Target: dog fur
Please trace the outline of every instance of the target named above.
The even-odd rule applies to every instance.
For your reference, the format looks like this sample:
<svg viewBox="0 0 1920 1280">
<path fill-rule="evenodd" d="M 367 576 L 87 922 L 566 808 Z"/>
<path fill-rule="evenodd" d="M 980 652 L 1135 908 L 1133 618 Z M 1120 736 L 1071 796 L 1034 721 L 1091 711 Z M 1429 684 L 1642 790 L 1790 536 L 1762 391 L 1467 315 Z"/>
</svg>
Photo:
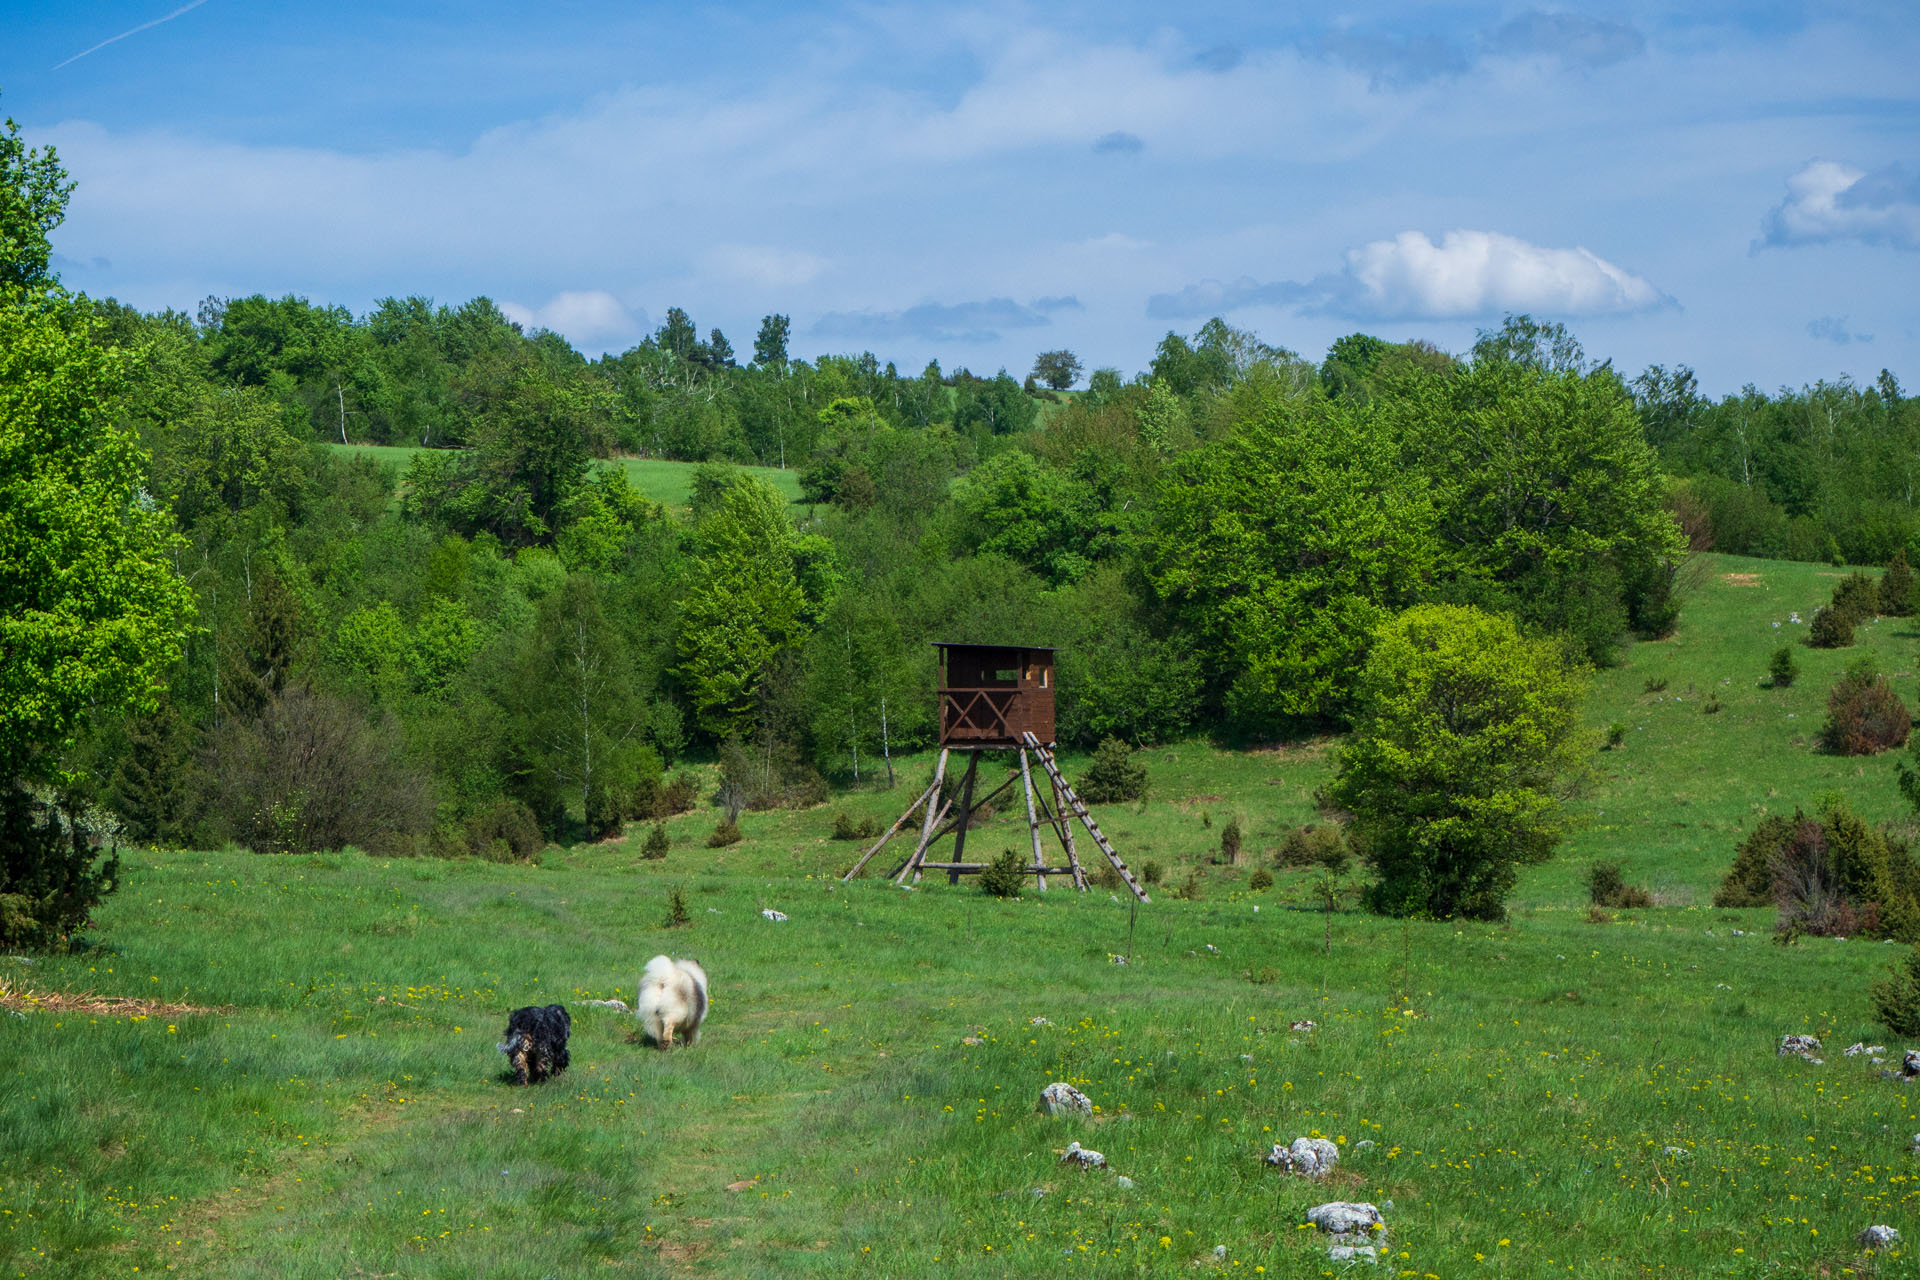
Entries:
<svg viewBox="0 0 1920 1280">
<path fill-rule="evenodd" d="M 517 1085 L 541 1082 L 566 1069 L 570 1061 L 568 1046 L 570 1031 L 570 1016 L 564 1005 L 553 1004 L 545 1006 L 528 1006 L 510 1012 L 505 1038 L 498 1047 L 507 1057 Z"/>
<path fill-rule="evenodd" d="M 648 962 L 639 981 L 635 1004 L 635 1013 L 645 1037 L 661 1050 L 671 1050 L 678 1043 L 691 1046 L 696 1043 L 708 1008 L 708 980 L 701 966 L 692 960 L 676 960 L 660 954 Z"/>
</svg>

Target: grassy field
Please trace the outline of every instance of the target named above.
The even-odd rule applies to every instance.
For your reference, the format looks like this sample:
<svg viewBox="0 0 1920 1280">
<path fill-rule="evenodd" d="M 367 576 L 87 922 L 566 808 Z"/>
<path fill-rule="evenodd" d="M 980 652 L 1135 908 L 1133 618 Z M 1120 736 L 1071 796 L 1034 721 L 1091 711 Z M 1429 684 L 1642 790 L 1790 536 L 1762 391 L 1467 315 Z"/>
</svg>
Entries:
<svg viewBox="0 0 1920 1280">
<path fill-rule="evenodd" d="M 656 501 L 677 509 L 683 509 L 690 505 L 694 471 L 698 464 L 641 458 L 620 458 L 610 463 L 621 467 L 636 490 Z M 383 463 L 392 463 L 402 475 L 421 448 L 400 446 L 352 445 L 328 445 L 334 451 L 373 457 Z M 799 503 L 801 495 L 798 470 L 750 466 L 739 469 L 765 480 L 791 502 Z"/>
<path fill-rule="evenodd" d="M 1674 640 L 1638 646 L 1595 683 L 1592 722 L 1628 724 L 1625 746 L 1607 753 L 1567 851 L 1526 876 L 1506 925 L 1407 924 L 1318 909 L 1311 875 L 1285 871 L 1271 893 L 1248 892 L 1247 869 L 1208 864 L 1227 816 L 1239 813 L 1258 852 L 1307 819 L 1335 743 L 1228 754 L 1197 742 L 1150 751 L 1151 797 L 1099 814 L 1124 854 L 1197 879 L 1199 900 L 1056 891 L 1005 904 L 931 880 L 909 893 L 872 878 L 838 884 L 857 847 L 827 839 L 837 810 L 892 818 L 930 761 L 905 761 L 898 789 L 854 792 L 810 812 L 744 815 L 745 843 L 709 851 L 710 810 L 675 818 L 668 858 L 640 861 L 639 838 L 548 851 L 541 866 L 138 851 L 84 954 L 0 961 L 15 1016 L 0 1017 L 0 1274 L 279 1276 L 831 1275 L 835 1276 L 1342 1274 L 1302 1215 L 1327 1198 L 1367 1199 L 1386 1207 L 1385 1274 L 1407 1277 L 1909 1275 L 1909 1254 L 1863 1260 L 1851 1240 L 1869 1222 L 1916 1232 L 1915 1095 L 1840 1049 L 1875 1037 L 1864 990 L 1897 949 L 1834 939 L 1773 946 L 1768 913 L 1711 910 L 1706 901 L 1760 807 L 1789 808 L 1836 789 L 1880 817 L 1899 809 L 1889 760 L 1835 760 L 1811 752 L 1825 691 L 1849 656 L 1798 649 L 1803 679 L 1790 690 L 1759 687 L 1769 652 L 1831 590 L 1831 571 L 1803 565 L 1713 561 Z M 631 993 L 638 967 L 658 950 L 698 956 L 714 977 L 713 1013 L 700 1046 L 664 1056 L 633 1042 L 631 1019 L 583 1000 Z M 559 999 L 575 1012 L 572 1070 L 545 1087 L 511 1089 L 494 1046 L 509 1007 Z M 1590 924 L 1579 877 L 1594 856 L 1616 857 L 1666 905 Z M 1260 1162 L 1267 1145 L 1319 1132 L 1346 1155 L 1330 1185 L 1284 1180 Z M 1862 634 L 1912 695 L 1910 623 L 1885 621 Z M 1035 1113 L 1038 1090 L 1056 1078 L 1077 1083 L 1100 1109 L 1078 1122 Z M 1070 1140 L 1100 1150 L 1133 1185 L 1056 1163 Z M 1827 1041 L 1824 1066 L 1774 1056 L 1778 1036 L 1804 1030 Z M 669 888 L 685 888 L 692 924 L 663 927 Z M 979 834 L 989 849 L 1025 836 L 1004 816 Z"/>
</svg>

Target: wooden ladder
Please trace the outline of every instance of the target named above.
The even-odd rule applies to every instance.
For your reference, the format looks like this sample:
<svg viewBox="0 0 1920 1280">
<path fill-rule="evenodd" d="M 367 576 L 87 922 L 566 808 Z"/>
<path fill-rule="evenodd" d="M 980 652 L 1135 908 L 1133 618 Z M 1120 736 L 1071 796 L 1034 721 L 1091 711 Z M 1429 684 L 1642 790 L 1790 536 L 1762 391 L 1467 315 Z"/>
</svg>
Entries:
<svg viewBox="0 0 1920 1280">
<path fill-rule="evenodd" d="M 1041 744 L 1033 732 L 1025 732 L 1022 736 L 1028 748 L 1034 752 L 1071 812 L 1085 827 L 1097 845 L 1139 901 L 1146 903 L 1152 901 L 1147 893 L 1101 831 L 1084 802 L 1077 795 L 1062 775 L 1049 749 Z"/>
</svg>

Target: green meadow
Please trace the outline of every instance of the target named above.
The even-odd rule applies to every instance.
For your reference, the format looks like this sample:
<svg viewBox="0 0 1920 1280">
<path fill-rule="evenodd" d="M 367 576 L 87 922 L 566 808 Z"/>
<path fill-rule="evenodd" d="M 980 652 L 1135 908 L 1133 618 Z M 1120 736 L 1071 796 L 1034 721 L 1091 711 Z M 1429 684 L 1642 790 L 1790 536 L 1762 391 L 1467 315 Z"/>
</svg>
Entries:
<svg viewBox="0 0 1920 1280">
<path fill-rule="evenodd" d="M 995 901 L 932 876 L 910 892 L 885 882 L 900 841 L 850 885 L 837 880 L 863 846 L 829 839 L 837 813 L 893 819 L 931 768 L 930 756 L 896 761 L 897 787 L 854 790 L 810 811 L 743 814 L 744 842 L 710 850 L 711 808 L 672 819 L 666 859 L 641 860 L 642 826 L 606 843 L 548 849 L 539 865 L 134 850 L 82 953 L 0 961 L 0 1274 L 40 1277 L 167 1273 L 214 1276 L 947 1275 L 1841 1276 L 1910 1274 L 1909 1253 L 1862 1257 L 1852 1237 L 1871 1222 L 1919 1232 L 1915 1093 L 1841 1050 L 1855 1040 L 1906 1047 L 1875 1031 L 1864 991 L 1898 948 L 1829 938 L 1776 946 L 1769 912 L 1713 910 L 1711 892 L 1756 818 L 1838 793 L 1875 818 L 1901 813 L 1891 758 L 1837 759 L 1814 751 L 1826 691 L 1847 663 L 1870 653 L 1914 702 L 1913 623 L 1883 619 L 1849 652 L 1798 648 L 1799 682 L 1766 688 L 1766 659 L 1830 593 L 1836 569 L 1708 557 L 1672 640 L 1635 645 L 1594 681 L 1591 724 L 1627 726 L 1575 806 L 1580 823 L 1554 862 L 1527 872 L 1504 925 L 1389 921 L 1356 910 L 1351 881 L 1286 869 L 1260 894 L 1246 880 L 1314 810 L 1338 744 L 1328 739 L 1229 752 L 1197 740 L 1149 750 L 1150 796 L 1097 814 L 1125 857 L 1165 870 L 1148 906 L 1104 888 Z M 658 951 L 698 957 L 713 978 L 713 1010 L 698 1046 L 662 1055 L 636 1042 L 631 1017 L 584 1001 L 631 994 L 639 966 Z M 573 1011 L 572 1069 L 544 1086 L 511 1088 L 495 1045 L 510 1007 L 559 1000 Z M 1371 1200 L 1385 1211 L 1381 1269 L 1332 1262 L 1304 1210 L 1329 1199 Z M 1317 1133 L 1340 1144 L 1344 1160 L 1325 1184 L 1280 1177 L 1260 1158 L 1272 1143 Z M 1582 877 L 1594 859 L 1616 859 L 1661 905 L 1589 918 Z M 1076 1083 L 1099 1109 L 1076 1121 L 1037 1114 L 1036 1095 L 1053 1079 Z M 1003 813 L 974 836 L 987 851 L 1025 841 L 1024 821 Z M 1774 1055 L 1786 1032 L 1820 1035 L 1824 1065 Z M 1062 1167 L 1057 1153 L 1073 1140 L 1107 1155 L 1108 1173 Z M 1249 835 L 1239 866 L 1218 863 L 1220 829 L 1237 816 Z M 665 927 L 669 889 L 683 889 L 692 923 Z"/>
<path fill-rule="evenodd" d="M 671 508 L 684 509 L 691 505 L 694 473 L 700 464 L 649 458 L 618 458 L 602 465 L 615 465 L 624 470 L 633 488 L 647 497 Z M 414 455 L 424 451 L 419 447 L 398 446 L 329 444 L 326 448 L 338 453 L 370 457 L 383 464 L 390 464 L 403 476 Z M 801 494 L 798 469 L 746 466 L 738 469 L 765 480 L 790 502 L 800 502 Z"/>
</svg>

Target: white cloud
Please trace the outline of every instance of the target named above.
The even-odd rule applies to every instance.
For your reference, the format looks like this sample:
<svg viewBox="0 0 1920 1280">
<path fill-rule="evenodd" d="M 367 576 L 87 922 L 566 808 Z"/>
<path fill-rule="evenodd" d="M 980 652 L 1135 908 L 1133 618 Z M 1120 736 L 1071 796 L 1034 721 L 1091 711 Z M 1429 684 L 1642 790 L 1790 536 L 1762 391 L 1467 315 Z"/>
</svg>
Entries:
<svg viewBox="0 0 1920 1280">
<path fill-rule="evenodd" d="M 819 277 L 830 265 L 826 258 L 808 252 L 749 245 L 723 245 L 715 248 L 707 256 L 708 263 L 716 271 L 731 278 L 770 288 L 791 287 L 807 284 Z"/>
<path fill-rule="evenodd" d="M 1081 242 L 1081 247 L 1092 250 L 1107 251 L 1137 251 L 1152 247 L 1151 242 L 1133 237 L 1117 231 L 1111 231 L 1103 235 L 1087 239 Z"/>
<path fill-rule="evenodd" d="M 1198 317 L 1253 306 L 1292 306 L 1303 310 L 1386 319 L 1469 319 L 1516 311 L 1571 317 L 1644 311 L 1672 302 L 1650 283 L 1582 248 L 1544 248 L 1498 232 L 1458 230 L 1445 233 L 1438 245 L 1420 231 L 1409 231 L 1347 251 L 1345 269 L 1307 282 L 1279 281 L 1266 284 L 1247 276 L 1228 283 L 1210 279 L 1149 300 L 1148 314 L 1156 318 Z"/>
<path fill-rule="evenodd" d="M 543 328 L 560 334 L 581 349 L 609 348 L 631 344 L 645 324 L 644 316 L 637 318 L 614 296 L 604 291 L 561 291 L 535 309 L 509 300 L 497 304 L 506 317 L 526 329 Z"/>
<path fill-rule="evenodd" d="M 1803 245 L 1850 239 L 1908 249 L 1920 249 L 1920 179 L 1897 164 L 1871 173 L 1832 161 L 1814 160 L 1787 179 L 1788 197 L 1766 215 L 1762 241 L 1754 247 Z"/>
<path fill-rule="evenodd" d="M 1652 284 L 1579 247 L 1568 249 L 1543 248 L 1497 232 L 1459 230 L 1447 232 L 1437 246 L 1422 232 L 1408 230 L 1389 240 L 1376 241 L 1347 253 L 1346 277 L 1357 290 L 1348 305 L 1371 315 L 1423 318 L 1464 318 L 1512 311 L 1577 316 L 1639 311 L 1658 306 L 1665 300 Z"/>
</svg>

